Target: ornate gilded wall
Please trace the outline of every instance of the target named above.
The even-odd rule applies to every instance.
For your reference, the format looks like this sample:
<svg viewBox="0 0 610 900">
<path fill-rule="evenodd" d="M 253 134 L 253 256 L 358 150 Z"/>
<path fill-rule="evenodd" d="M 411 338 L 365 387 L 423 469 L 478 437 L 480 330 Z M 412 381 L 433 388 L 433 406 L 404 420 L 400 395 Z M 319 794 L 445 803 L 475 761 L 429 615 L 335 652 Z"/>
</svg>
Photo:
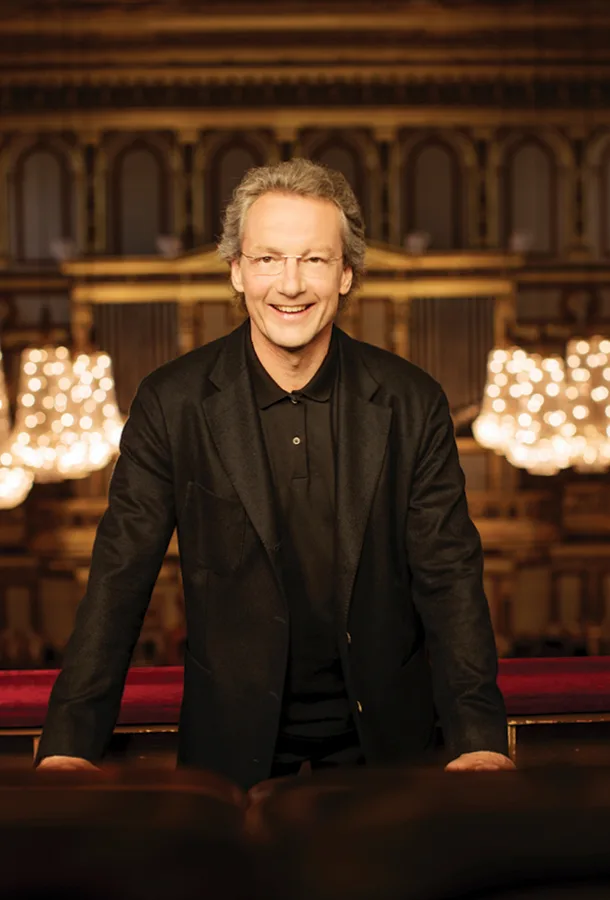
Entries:
<svg viewBox="0 0 610 900">
<path fill-rule="evenodd" d="M 608 484 L 606 478 L 565 473 L 549 480 L 524 475 L 476 446 L 469 434 L 484 383 L 486 353 L 499 338 L 546 351 L 560 350 L 570 335 L 610 331 L 610 12 L 603 3 L 282 3 L 200 4 L 195 14 L 186 3 L 4 3 L 0 25 L 0 334 L 13 400 L 20 350 L 45 336 L 82 345 L 92 340 L 113 355 L 121 408 L 126 412 L 138 382 L 151 369 L 194 344 L 226 333 L 237 321 L 221 268 L 211 262 L 225 202 L 246 168 L 303 154 L 344 171 L 367 213 L 371 272 L 368 285 L 342 321 L 351 333 L 408 356 L 440 379 L 451 400 L 473 512 L 486 543 L 488 588 L 500 650 L 509 652 L 608 652 L 610 645 Z M 103 506 L 108 472 L 85 481 L 37 486 L 22 508 L 0 515 L 0 665 L 42 664 L 59 658 L 85 578 L 93 528 Z M 175 553 L 170 549 L 137 653 L 139 659 L 178 660 L 182 623 Z"/>
</svg>

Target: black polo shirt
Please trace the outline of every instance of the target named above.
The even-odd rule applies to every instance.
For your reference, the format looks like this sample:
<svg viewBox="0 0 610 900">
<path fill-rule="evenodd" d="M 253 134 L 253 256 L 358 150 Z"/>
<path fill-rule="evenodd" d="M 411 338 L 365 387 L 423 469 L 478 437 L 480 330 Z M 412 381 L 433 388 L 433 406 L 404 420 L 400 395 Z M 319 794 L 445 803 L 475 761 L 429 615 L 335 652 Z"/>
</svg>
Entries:
<svg viewBox="0 0 610 900">
<path fill-rule="evenodd" d="M 331 340 L 329 351 L 319 370 L 303 389 L 288 394 L 266 372 L 248 339 L 248 362 L 271 470 L 280 535 L 282 571 L 290 618 L 290 650 L 277 752 L 281 759 L 312 758 L 321 745 L 328 747 L 329 739 L 339 747 L 344 739 L 348 743 L 355 740 L 355 730 L 350 713 L 338 650 L 334 586 L 335 550 L 335 451 L 338 354 L 335 340 Z"/>
</svg>

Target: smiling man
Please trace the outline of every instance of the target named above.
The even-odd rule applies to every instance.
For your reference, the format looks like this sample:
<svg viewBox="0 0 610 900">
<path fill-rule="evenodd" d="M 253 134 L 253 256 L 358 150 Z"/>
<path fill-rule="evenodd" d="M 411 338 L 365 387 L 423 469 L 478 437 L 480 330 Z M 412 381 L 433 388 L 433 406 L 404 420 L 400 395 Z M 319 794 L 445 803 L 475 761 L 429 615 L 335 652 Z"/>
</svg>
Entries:
<svg viewBox="0 0 610 900">
<path fill-rule="evenodd" d="M 423 760 L 433 745 L 436 704 L 452 769 L 508 768 L 505 709 L 496 682 L 497 659 L 482 581 L 482 547 L 468 511 L 447 402 L 439 384 L 406 360 L 348 337 L 333 323 L 363 274 L 364 230 L 358 202 L 342 175 L 302 159 L 250 171 L 235 192 L 226 214 L 220 252 L 230 265 L 232 285 L 249 316 L 235 332 L 161 367 L 144 380 L 133 403 L 110 488 L 109 505 L 98 529 L 87 591 L 54 689 L 38 755 L 40 767 L 85 767 L 101 760 L 117 717 L 126 671 L 168 542 L 177 524 L 187 617 L 184 696 L 180 721 L 179 762 L 215 770 L 248 788 L 264 778 L 297 772 L 305 763 L 313 768 Z"/>
</svg>

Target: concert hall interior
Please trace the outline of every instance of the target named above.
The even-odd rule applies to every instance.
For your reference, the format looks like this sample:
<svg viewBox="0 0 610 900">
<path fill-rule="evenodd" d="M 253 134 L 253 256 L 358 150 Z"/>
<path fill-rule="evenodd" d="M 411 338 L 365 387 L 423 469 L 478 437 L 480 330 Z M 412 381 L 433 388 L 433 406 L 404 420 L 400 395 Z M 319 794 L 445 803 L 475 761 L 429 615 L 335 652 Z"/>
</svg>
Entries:
<svg viewBox="0 0 610 900">
<path fill-rule="evenodd" d="M 248 801 L 243 839 L 244 796 L 211 774 L 174 774 L 187 626 L 177 540 L 171 538 L 133 654 L 119 718 L 108 752 L 107 805 L 95 794 L 96 775 L 73 775 L 104 829 L 112 808 L 127 833 L 147 819 L 181 822 L 186 844 L 170 831 L 164 837 L 185 865 L 185 898 L 198 890 L 189 841 L 201 826 L 212 896 L 337 898 L 460 897 L 492 885 L 463 875 L 479 869 L 470 845 L 492 826 L 537 884 L 541 878 L 527 850 L 538 846 L 537 861 L 564 856 L 564 880 L 577 879 L 587 847 L 606 897 L 610 875 L 591 810 L 579 810 L 584 795 L 598 792 L 600 828 L 610 826 L 610 781 L 602 769 L 610 756 L 610 11 L 608 0 L 25 0 L 3 0 L 0 4 L 0 783 L 2 832 L 17 855 L 27 850 L 11 830 L 20 806 L 10 787 L 21 786 L 26 818 L 41 819 L 36 777 L 61 794 L 70 780 L 31 771 L 51 690 L 87 583 L 95 532 L 104 511 L 122 429 L 141 379 L 168 361 L 228 334 L 245 320 L 217 249 L 225 206 L 247 170 L 302 157 L 343 172 L 360 203 L 366 226 L 366 273 L 337 322 L 348 335 L 406 358 L 434 377 L 448 397 L 471 516 L 482 537 L 484 576 L 508 721 L 509 754 L 520 768 L 537 774 L 529 792 L 520 772 L 506 774 L 497 793 L 493 774 L 470 775 L 458 786 L 439 773 L 362 773 L 370 808 L 348 776 L 261 787 Z M 336 813 L 338 830 L 319 831 L 307 857 L 252 896 L 240 879 L 259 885 L 261 842 L 283 839 L 289 861 L 310 827 Z M 397 892 L 399 861 L 366 831 L 371 808 L 390 835 L 390 812 L 402 803 L 411 811 L 401 824 L 415 860 L 410 894 Z M 464 825 L 443 872 L 455 874 L 456 894 L 422 862 L 444 838 L 443 808 Z M 70 794 L 69 813 L 44 853 L 76 841 L 86 802 Z M 149 898 L 175 891 L 157 862 L 137 889 Z M 328 846 L 336 835 L 336 857 L 360 879 L 360 893 L 332 865 Z M 583 815 L 581 844 L 563 829 L 578 810 Z M 483 842 L 493 872 L 504 871 L 489 834 Z M 410 833 L 425 806 L 427 836 Z M 145 860 L 144 831 L 133 843 L 134 858 Z M 103 864 L 83 840 L 82 860 Z M 573 896 L 596 897 L 596 886 L 582 885 Z M 213 838 L 201 824 L 208 815 L 218 825 Z M 134 807 L 125 802 L 125 784 L 138 793 Z"/>
</svg>

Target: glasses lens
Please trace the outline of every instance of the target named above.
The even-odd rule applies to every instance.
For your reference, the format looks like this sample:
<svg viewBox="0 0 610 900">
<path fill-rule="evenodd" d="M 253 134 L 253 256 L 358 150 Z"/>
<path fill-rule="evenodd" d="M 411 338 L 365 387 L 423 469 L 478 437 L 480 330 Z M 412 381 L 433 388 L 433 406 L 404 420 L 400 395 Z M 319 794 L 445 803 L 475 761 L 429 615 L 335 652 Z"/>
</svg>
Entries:
<svg viewBox="0 0 610 900">
<path fill-rule="evenodd" d="M 286 263 L 286 256 L 265 255 L 254 257 L 247 257 L 252 271 L 256 275 L 275 277 L 283 273 Z M 297 257 L 298 266 L 305 278 L 319 279 L 326 277 L 331 270 L 334 259 L 319 256 Z"/>
<path fill-rule="evenodd" d="M 250 259 L 251 266 L 254 274 L 265 276 L 275 276 L 280 275 L 284 267 L 284 259 L 281 257 L 261 256 Z"/>
</svg>

